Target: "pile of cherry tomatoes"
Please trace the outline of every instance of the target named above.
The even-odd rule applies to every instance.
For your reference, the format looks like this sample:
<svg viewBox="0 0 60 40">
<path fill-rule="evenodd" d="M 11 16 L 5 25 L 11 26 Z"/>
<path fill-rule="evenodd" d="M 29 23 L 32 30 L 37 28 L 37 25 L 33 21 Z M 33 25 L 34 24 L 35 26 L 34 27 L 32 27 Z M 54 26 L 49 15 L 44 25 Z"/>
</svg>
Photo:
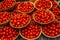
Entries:
<svg viewBox="0 0 60 40">
<path fill-rule="evenodd" d="M 55 0 L 33 0 L 23 1 L 17 2 L 14 0 L 1 0 L 0 3 L 0 40 L 14 40 L 20 35 L 22 38 L 27 39 L 33 40 L 39 38 L 41 35 L 42 34 L 45 36 L 49 38 L 55 38 L 60 36 L 60 2 L 58 2 Z"/>
</svg>

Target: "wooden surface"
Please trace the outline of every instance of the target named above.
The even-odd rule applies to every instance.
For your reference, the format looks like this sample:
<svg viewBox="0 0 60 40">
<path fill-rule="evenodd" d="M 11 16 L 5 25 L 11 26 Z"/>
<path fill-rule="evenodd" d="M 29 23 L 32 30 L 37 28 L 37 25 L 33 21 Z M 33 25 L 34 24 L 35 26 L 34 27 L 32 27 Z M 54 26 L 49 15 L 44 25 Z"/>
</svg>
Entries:
<svg viewBox="0 0 60 40">
<path fill-rule="evenodd" d="M 44 37 L 46 36 L 41 35 L 38 39 L 35 40 L 60 40 L 60 37 L 52 39 L 50 38 Z M 17 36 L 19 37 L 15 40 L 26 40 L 22 38 L 23 37 Z M 15 0 L 18 2 L 19 1 L 23 1 L 21 0 Z M 60 0 L 56 0 L 58 1 Z"/>
</svg>

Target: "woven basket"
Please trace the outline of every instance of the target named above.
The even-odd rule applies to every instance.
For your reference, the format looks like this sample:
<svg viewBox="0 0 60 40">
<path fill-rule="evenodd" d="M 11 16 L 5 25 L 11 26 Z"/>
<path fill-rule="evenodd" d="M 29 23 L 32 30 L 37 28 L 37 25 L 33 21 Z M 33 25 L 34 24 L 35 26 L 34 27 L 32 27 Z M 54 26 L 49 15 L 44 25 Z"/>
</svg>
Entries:
<svg viewBox="0 0 60 40">
<path fill-rule="evenodd" d="M 14 5 L 9 8 L 5 9 L 0 9 L 0 11 L 9 11 L 13 9 L 14 9 L 16 2 L 17 1 L 13 0 L 15 1 Z M 2 3 L 1 1 L 0 4 Z"/>
<path fill-rule="evenodd" d="M 7 23 L 11 20 L 10 19 L 2 23 L 0 23 L 0 25 L 2 25 Z"/>
<path fill-rule="evenodd" d="M 47 23 L 41 23 L 35 20 L 35 14 L 34 12 L 33 17 L 34 21 L 40 24 L 48 24 L 54 21 L 55 20 L 55 16 L 51 11 L 47 10 L 45 11 L 49 11 L 52 15 L 53 16 L 53 20 Z"/>
<path fill-rule="evenodd" d="M 42 30 L 42 34 L 47 37 L 50 38 L 56 38 L 60 36 L 60 34 L 57 35 L 53 37 L 51 36 L 46 35 Z M 57 19 L 54 21 L 58 21 L 59 22 Z"/>
<path fill-rule="evenodd" d="M 30 19 L 28 23 L 25 25 L 21 27 L 17 27 L 13 26 L 13 24 L 11 22 L 10 20 L 10 25 L 14 28 L 19 28 L 17 29 L 22 28 L 23 28 L 27 26 L 31 21 L 31 17 L 29 16 Z M 13 17 L 12 15 L 11 18 Z M 17 15 L 19 15 L 18 13 Z"/>
<path fill-rule="evenodd" d="M 35 6 L 31 11 L 27 12 L 21 12 L 21 11 L 17 9 L 17 13 L 18 12 L 25 13 L 30 13 L 34 10 Z M 25 0 L 25 3 L 29 2 L 33 4 L 34 6 L 33 2 L 28 1 L 26 2 Z M 17 8 L 20 6 L 18 4 L 18 7 Z"/>
<path fill-rule="evenodd" d="M 19 35 L 19 31 L 18 30 L 18 35 L 11 40 L 13 40 L 17 39 Z M 3 28 L 3 26 L 0 27 L 1 28 Z M 1 38 L 0 40 L 2 40 Z"/>
<path fill-rule="evenodd" d="M 40 10 L 41 9 L 37 8 L 35 4 L 40 0 L 36 0 L 34 3 L 35 8 Z M 49 9 L 53 8 L 52 7 L 52 2 L 50 0 L 51 6 Z M 43 10 L 45 10 L 44 8 Z"/>
<path fill-rule="evenodd" d="M 41 26 L 40 29 L 41 30 L 39 36 L 38 36 L 35 38 L 31 39 L 24 37 L 21 33 L 21 28 L 19 33 L 21 36 L 21 37 L 27 40 L 36 40 L 37 39 L 41 36 L 42 30 Z"/>
</svg>

